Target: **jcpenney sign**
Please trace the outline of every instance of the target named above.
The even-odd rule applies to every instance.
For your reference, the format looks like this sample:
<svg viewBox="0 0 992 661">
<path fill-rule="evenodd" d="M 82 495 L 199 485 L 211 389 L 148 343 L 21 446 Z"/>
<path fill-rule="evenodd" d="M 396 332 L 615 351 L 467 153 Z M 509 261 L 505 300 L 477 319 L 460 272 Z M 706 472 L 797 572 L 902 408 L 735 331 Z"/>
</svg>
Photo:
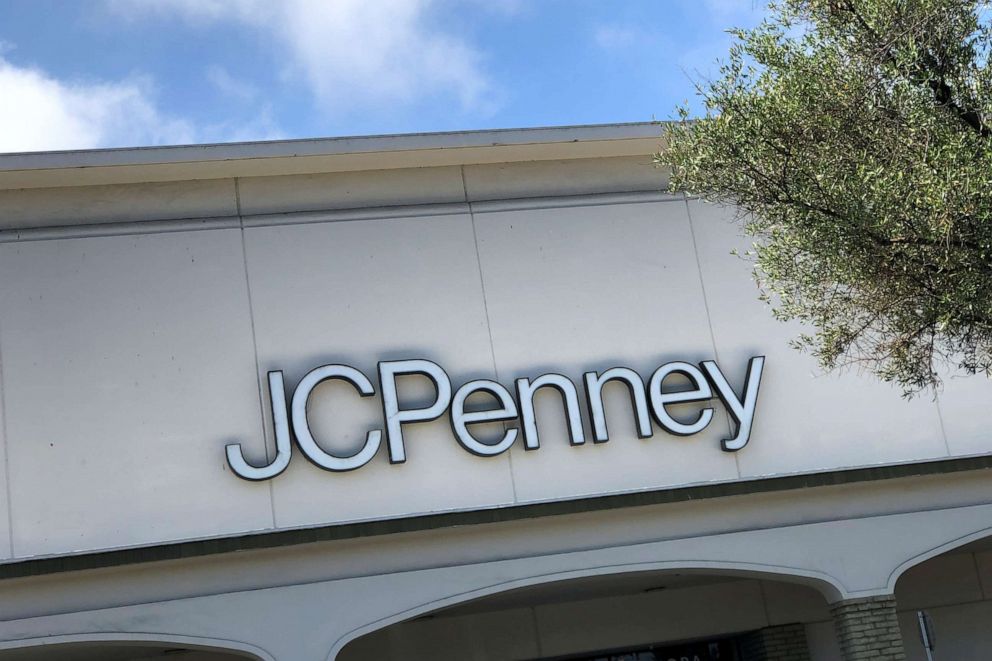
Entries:
<svg viewBox="0 0 992 661">
<path fill-rule="evenodd" d="M 451 380 L 440 366 L 424 359 L 379 362 L 378 373 L 388 454 L 391 465 L 407 461 L 402 425 L 437 419 L 447 412 L 454 437 L 465 450 L 481 457 L 496 456 L 508 450 L 522 436 L 525 450 L 541 448 L 534 406 L 534 394 L 543 387 L 558 391 L 563 402 L 571 446 L 582 445 L 587 441 L 581 418 L 578 387 L 568 377 L 555 373 L 515 380 L 515 393 L 493 380 L 473 380 L 462 385 L 452 394 Z M 585 401 L 595 444 L 609 441 L 602 395 L 603 386 L 612 381 L 623 383 L 629 392 L 639 438 L 653 436 L 652 418 L 665 432 L 680 436 L 694 435 L 707 427 L 713 418 L 713 408 L 703 406 L 690 423 L 675 419 L 667 408 L 676 404 L 709 402 L 717 397 L 735 422 L 736 430 L 732 437 L 721 440 L 724 451 L 738 451 L 748 443 L 757 401 L 764 356 L 750 358 L 742 391 L 737 394 L 715 361 L 703 361 L 697 366 L 687 362 L 671 362 L 659 366 L 646 386 L 637 371 L 618 366 L 602 372 L 584 373 Z M 269 391 L 277 450 L 275 458 L 268 465 L 256 466 L 245 461 L 240 443 L 225 446 L 228 463 L 237 475 L 247 480 L 266 480 L 278 475 L 287 468 L 291 457 L 291 437 L 311 463 L 330 471 L 352 471 L 368 463 L 380 449 L 384 434 L 380 428 L 368 431 L 363 447 L 355 454 L 341 457 L 323 450 L 312 435 L 306 411 L 314 388 L 325 381 L 335 379 L 350 383 L 363 398 L 375 395 L 375 388 L 363 372 L 347 365 L 335 364 L 314 368 L 297 384 L 288 410 L 282 371 L 268 372 Z M 421 408 L 402 408 L 397 387 L 397 376 L 421 375 L 433 381 L 436 396 L 432 405 Z M 470 428 L 472 424 L 517 421 L 519 428 L 507 428 L 497 442 L 485 443 L 474 437 Z M 467 401 L 474 393 L 484 393 L 493 400 L 493 406 L 485 410 L 467 410 Z M 690 387 L 673 391 L 667 382 L 672 375 L 679 375 Z"/>
</svg>

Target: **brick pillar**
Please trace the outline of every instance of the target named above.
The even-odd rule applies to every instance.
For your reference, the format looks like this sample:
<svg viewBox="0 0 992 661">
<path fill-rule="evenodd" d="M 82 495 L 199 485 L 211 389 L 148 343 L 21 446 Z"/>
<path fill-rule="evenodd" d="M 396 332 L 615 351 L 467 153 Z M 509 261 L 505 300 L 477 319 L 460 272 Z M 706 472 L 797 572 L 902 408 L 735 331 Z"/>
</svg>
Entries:
<svg viewBox="0 0 992 661">
<path fill-rule="evenodd" d="M 741 650 L 743 661 L 810 661 L 810 655 L 805 632 L 805 626 L 799 623 L 769 627 L 745 635 L 741 639 Z"/>
<path fill-rule="evenodd" d="M 895 597 L 888 595 L 836 602 L 831 609 L 836 632 L 844 661 L 906 661 L 901 632 L 897 617 Z"/>
</svg>

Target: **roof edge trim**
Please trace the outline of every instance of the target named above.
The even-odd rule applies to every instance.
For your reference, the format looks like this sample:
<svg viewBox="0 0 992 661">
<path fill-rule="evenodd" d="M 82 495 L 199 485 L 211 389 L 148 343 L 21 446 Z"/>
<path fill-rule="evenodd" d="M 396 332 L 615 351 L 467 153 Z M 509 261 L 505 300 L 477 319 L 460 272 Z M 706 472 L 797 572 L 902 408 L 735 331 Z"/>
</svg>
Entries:
<svg viewBox="0 0 992 661">
<path fill-rule="evenodd" d="M 383 169 L 523 161 L 643 155 L 652 154 L 660 149 L 665 124 L 661 122 L 636 123 L 348 137 L 214 144 L 0 154 L 0 189 L 116 184 Z"/>
</svg>

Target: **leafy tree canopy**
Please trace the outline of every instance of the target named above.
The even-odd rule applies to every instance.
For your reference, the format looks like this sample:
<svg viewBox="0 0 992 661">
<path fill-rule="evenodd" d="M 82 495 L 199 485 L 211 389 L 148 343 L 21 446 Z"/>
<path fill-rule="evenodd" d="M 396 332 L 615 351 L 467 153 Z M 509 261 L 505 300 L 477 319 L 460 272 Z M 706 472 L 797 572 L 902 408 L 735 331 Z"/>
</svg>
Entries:
<svg viewBox="0 0 992 661">
<path fill-rule="evenodd" d="M 990 17 L 985 2 L 962 0 L 782 0 L 771 4 L 766 22 L 751 30 L 733 30 L 734 44 L 716 79 L 697 85 L 706 107 L 705 117 L 691 121 L 685 108 L 667 133 L 668 147 L 656 159 L 672 168 L 671 188 L 715 202 L 737 205 L 746 231 L 756 238 L 752 255 L 759 284 L 780 318 L 803 320 L 812 330 L 795 341 L 812 352 L 826 369 L 857 362 L 910 394 L 940 383 L 943 362 L 968 372 L 992 373 L 992 74 L 989 67 Z"/>
</svg>

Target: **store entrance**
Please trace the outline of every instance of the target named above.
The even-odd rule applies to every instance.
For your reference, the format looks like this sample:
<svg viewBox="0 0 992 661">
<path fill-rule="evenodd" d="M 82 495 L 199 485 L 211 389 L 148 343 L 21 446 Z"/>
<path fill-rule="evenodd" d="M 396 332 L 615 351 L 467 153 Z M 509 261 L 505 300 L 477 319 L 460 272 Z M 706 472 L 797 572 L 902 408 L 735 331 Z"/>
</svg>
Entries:
<svg viewBox="0 0 992 661">
<path fill-rule="evenodd" d="M 820 648 L 820 658 L 837 658 L 829 607 L 823 595 L 814 588 L 764 577 L 685 570 L 663 570 L 598 575 L 544 583 L 493 594 L 440 609 L 378 629 L 348 643 L 337 656 L 337 661 L 436 661 L 440 659 L 472 659 L 476 661 L 752 661 L 769 658 L 766 650 L 773 649 L 785 658 L 810 659 L 811 642 Z"/>
<path fill-rule="evenodd" d="M 740 652 L 740 646 L 736 637 L 713 640 L 705 640 L 678 644 L 662 643 L 625 649 L 617 649 L 577 655 L 547 657 L 538 661 L 743 661 Z"/>
</svg>

